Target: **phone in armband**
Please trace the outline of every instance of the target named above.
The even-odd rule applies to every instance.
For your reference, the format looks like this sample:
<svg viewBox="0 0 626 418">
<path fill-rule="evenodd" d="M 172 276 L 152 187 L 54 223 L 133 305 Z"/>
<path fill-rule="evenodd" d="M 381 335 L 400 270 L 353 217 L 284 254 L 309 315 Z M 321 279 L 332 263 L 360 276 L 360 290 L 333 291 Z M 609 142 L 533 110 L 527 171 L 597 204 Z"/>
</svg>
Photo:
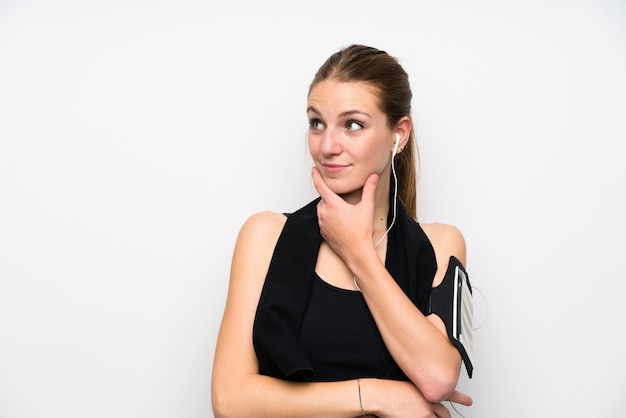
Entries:
<svg viewBox="0 0 626 418">
<path fill-rule="evenodd" d="M 450 340 L 459 351 L 470 379 L 473 375 L 473 353 L 472 349 L 473 339 L 473 295 L 467 272 L 460 261 L 456 257 L 451 256 L 447 271 L 442 282 L 431 290 L 429 312 L 438 315 L 444 323 Z"/>
</svg>

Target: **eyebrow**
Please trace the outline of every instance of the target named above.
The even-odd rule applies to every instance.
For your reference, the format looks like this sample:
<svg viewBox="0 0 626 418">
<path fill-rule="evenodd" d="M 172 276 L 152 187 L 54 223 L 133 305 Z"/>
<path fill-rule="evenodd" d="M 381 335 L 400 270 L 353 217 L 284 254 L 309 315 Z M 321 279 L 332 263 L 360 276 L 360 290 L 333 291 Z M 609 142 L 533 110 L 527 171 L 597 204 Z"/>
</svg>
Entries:
<svg viewBox="0 0 626 418">
<path fill-rule="evenodd" d="M 339 114 L 339 117 L 344 117 L 354 115 L 356 114 L 365 116 L 369 118 L 371 118 L 371 117 L 368 113 L 357 110 L 348 110 Z M 320 113 L 314 106 L 309 106 L 307 109 L 307 113 L 309 112 L 313 112 L 319 115 L 321 115 L 321 111 Z"/>
</svg>

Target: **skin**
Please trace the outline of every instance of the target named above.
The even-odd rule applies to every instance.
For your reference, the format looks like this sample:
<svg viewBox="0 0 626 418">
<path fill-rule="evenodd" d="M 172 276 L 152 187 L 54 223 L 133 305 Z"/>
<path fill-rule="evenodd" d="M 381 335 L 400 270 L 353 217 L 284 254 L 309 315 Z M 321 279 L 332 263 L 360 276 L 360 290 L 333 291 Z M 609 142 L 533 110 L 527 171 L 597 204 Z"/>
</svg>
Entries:
<svg viewBox="0 0 626 418">
<path fill-rule="evenodd" d="M 448 341 L 443 324 L 437 317 L 422 315 L 396 284 L 384 267 L 386 243 L 385 231 L 388 202 L 391 153 L 396 134 L 400 135 L 400 146 L 405 146 L 411 131 L 411 121 L 407 116 L 392 127 L 388 126 L 386 115 L 379 109 L 377 98 L 368 84 L 326 80 L 315 86 L 309 96 L 307 114 L 310 120 L 309 147 L 314 164 L 312 171 L 313 182 L 322 199 L 318 207 L 319 224 L 324 241 L 320 249 L 316 270 L 322 278 L 337 287 L 353 289 L 355 277 L 389 351 L 411 381 L 405 382 L 376 379 L 360 379 L 364 411 L 380 417 L 450 417 L 449 411 L 439 402 L 447 400 L 471 406 L 472 398 L 455 391 L 461 363 L 459 353 Z M 263 212 L 249 217 L 240 231 L 233 255 L 229 291 L 217 345 L 213 370 L 212 395 L 215 417 L 361 417 L 357 381 L 311 383 L 295 383 L 260 375 L 252 341 L 252 328 L 257 305 L 275 244 L 286 220 L 282 214 Z M 465 246 L 462 235 L 456 228 L 441 224 L 421 225 L 435 248 L 438 266 L 434 286 L 441 282 L 450 255 L 454 255 L 465 264 Z"/>
</svg>

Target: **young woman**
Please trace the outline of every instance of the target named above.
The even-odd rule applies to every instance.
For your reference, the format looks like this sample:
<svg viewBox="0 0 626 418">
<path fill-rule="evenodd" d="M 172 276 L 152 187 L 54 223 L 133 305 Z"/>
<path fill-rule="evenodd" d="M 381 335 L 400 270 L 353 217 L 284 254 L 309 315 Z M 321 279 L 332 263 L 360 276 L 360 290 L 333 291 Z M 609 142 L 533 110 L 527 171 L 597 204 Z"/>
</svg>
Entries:
<svg viewBox="0 0 626 418">
<path fill-rule="evenodd" d="M 310 87 L 307 108 L 309 123 L 308 145 L 313 161 L 312 178 L 320 197 L 289 216 L 268 212 L 255 214 L 246 221 L 239 234 L 233 256 L 229 291 L 215 354 L 212 385 L 213 409 L 216 417 L 352 417 L 369 415 L 383 417 L 450 417 L 449 411 L 440 403 L 445 400 L 471 405 L 471 398 L 456 391 L 461 363 L 460 354 L 448 339 L 443 321 L 427 312 L 430 289 L 442 281 L 451 255 L 465 263 L 465 242 L 456 227 L 440 224 L 421 225 L 416 222 L 415 144 L 411 113 L 411 92 L 407 75 L 394 57 L 374 48 L 355 44 L 332 55 L 318 71 Z"/>
</svg>

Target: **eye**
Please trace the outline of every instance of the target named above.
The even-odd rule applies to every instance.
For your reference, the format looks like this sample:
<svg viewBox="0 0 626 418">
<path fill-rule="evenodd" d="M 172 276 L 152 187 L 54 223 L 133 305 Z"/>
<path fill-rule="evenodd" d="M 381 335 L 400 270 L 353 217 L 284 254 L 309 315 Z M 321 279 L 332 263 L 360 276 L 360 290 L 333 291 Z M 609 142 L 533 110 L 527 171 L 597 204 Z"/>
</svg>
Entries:
<svg viewBox="0 0 626 418">
<path fill-rule="evenodd" d="M 354 120 L 351 120 L 346 123 L 345 128 L 350 131 L 357 131 L 363 129 L 363 124 L 359 122 Z"/>
<path fill-rule="evenodd" d="M 321 120 L 314 118 L 309 120 L 309 126 L 311 130 L 320 130 L 324 128 L 324 125 Z"/>
</svg>

